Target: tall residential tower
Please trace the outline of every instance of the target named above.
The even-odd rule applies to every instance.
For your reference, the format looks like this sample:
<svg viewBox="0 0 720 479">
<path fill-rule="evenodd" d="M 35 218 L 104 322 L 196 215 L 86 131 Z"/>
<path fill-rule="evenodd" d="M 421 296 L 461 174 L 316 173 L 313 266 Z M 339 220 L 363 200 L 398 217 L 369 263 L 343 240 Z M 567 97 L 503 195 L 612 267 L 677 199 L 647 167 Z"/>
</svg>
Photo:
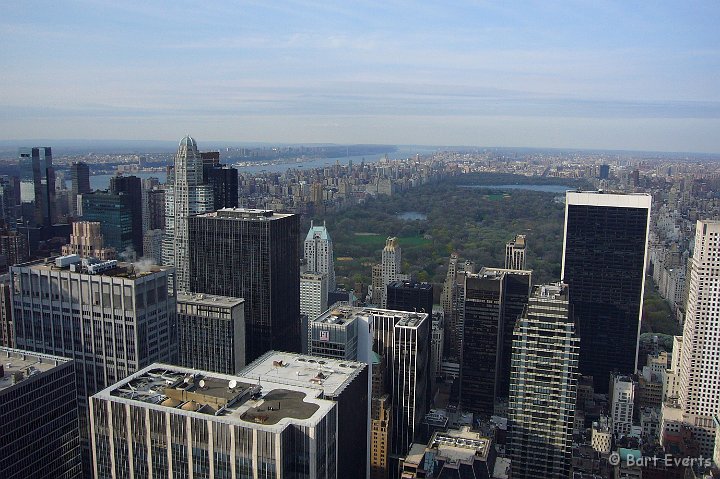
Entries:
<svg viewBox="0 0 720 479">
<path fill-rule="evenodd" d="M 172 174 L 168 176 L 165 193 L 165 234 L 162 253 L 164 265 L 175 266 L 176 284 L 178 291 L 184 292 L 189 291 L 189 260 L 188 217 L 211 211 L 213 204 L 212 189 L 203 182 L 203 162 L 194 139 L 187 135 L 180 142 L 173 169 Z"/>
</svg>

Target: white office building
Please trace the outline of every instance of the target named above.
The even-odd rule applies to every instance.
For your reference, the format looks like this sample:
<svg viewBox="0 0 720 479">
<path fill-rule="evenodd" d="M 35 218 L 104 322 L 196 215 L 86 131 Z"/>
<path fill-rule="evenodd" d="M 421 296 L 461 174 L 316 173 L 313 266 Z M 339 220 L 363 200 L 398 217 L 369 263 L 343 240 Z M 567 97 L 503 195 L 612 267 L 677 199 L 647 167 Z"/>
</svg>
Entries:
<svg viewBox="0 0 720 479">
<path fill-rule="evenodd" d="M 714 418 L 720 414 L 720 221 L 714 221 L 698 221 L 696 226 L 695 245 L 690 267 L 690 278 L 679 369 L 679 405 L 683 413 L 683 421 L 692 431 L 700 446 L 702 456 L 709 457 L 713 454 L 715 439 L 715 427 Z"/>
<path fill-rule="evenodd" d="M 300 274 L 300 313 L 306 315 L 311 320 L 316 318 L 326 311 L 328 306 L 327 302 L 328 294 L 327 285 L 328 287 L 327 275 L 323 273 L 309 272 Z"/>
<path fill-rule="evenodd" d="M 633 424 L 634 401 L 637 384 L 633 379 L 628 376 L 622 375 L 613 375 L 611 380 L 610 393 L 612 430 L 614 434 L 623 435 L 629 434 Z"/>
</svg>

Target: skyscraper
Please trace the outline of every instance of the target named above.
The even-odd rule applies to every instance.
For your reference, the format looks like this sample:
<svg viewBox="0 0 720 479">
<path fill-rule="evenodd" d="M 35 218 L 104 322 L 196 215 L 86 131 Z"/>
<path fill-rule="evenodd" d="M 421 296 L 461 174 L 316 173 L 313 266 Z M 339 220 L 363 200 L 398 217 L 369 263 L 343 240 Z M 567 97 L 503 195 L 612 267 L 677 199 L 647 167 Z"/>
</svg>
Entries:
<svg viewBox="0 0 720 479">
<path fill-rule="evenodd" d="M 71 479 L 82 477 L 75 368 L 75 362 L 69 358 L 34 353 L 27 351 L 0 347 L 0 402 L 3 406 L 0 411 L 0 476 L 4 479 L 24 479 L 32 477 Z"/>
<path fill-rule="evenodd" d="M 387 285 L 387 309 L 402 311 L 432 313 L 433 299 L 433 287 L 430 283 L 405 280 L 402 281 L 394 281 Z"/>
<path fill-rule="evenodd" d="M 20 148 L 19 154 L 20 160 L 20 168 L 23 179 L 32 180 L 33 185 L 34 217 L 31 221 L 36 226 L 50 226 L 55 223 L 57 219 L 55 199 L 55 172 L 52 161 L 52 151 L 50 147 L 34 147 L 32 148 Z"/>
<path fill-rule="evenodd" d="M 466 273 L 464 291 L 464 317 L 461 365 L 461 402 L 464 410 L 489 418 L 494 412 L 496 399 L 507 397 L 510 377 L 511 347 L 514 327 L 528 300 L 531 282 L 531 272 L 489 268 L 484 268 L 477 274 Z"/>
<path fill-rule="evenodd" d="M 122 194 L 127 195 L 131 214 L 132 228 L 132 245 L 138 258 L 143 255 L 143 192 L 141 178 L 134 176 L 126 176 L 116 175 L 110 178 L 110 191 L 114 194 Z"/>
<path fill-rule="evenodd" d="M 308 272 L 300 274 L 300 313 L 307 316 L 310 320 L 316 318 L 326 311 L 328 306 L 327 278 L 325 274 L 319 273 Z"/>
<path fill-rule="evenodd" d="M 165 235 L 163 245 L 163 264 L 174 266 L 176 275 L 175 286 L 182 292 L 190 291 L 188 227 L 187 221 L 190 216 L 200 214 L 211 211 L 213 204 L 212 189 L 203 183 L 203 163 L 195 140 L 189 136 L 185 136 L 180 142 L 175 158 L 173 171 L 168 177 L 166 185 L 165 202 L 166 211 L 165 220 Z"/>
<path fill-rule="evenodd" d="M 268 350 L 275 349 L 300 352 L 300 332 L 299 291 L 298 216 L 293 214 L 282 214 L 271 211 L 236 208 L 226 208 L 216 212 L 193 216 L 188 219 L 190 252 L 189 257 L 190 287 L 193 292 L 245 298 L 246 342 L 246 363 L 252 361 Z"/>
<path fill-rule="evenodd" d="M 190 368 L 228 374 L 237 374 L 245 365 L 245 335 L 244 300 L 240 298 L 227 297 L 203 294 L 190 294 L 178 293 L 177 298 L 178 360 L 179 365 Z"/>
<path fill-rule="evenodd" d="M 220 156 L 218 151 L 200 153 L 203 164 L 203 181 L 212 189 L 213 195 L 213 205 L 212 210 L 216 210 L 224 208 L 229 208 L 238 207 L 238 173 L 237 169 L 225 166 L 220 163 Z"/>
<path fill-rule="evenodd" d="M 82 195 L 82 218 L 87 222 L 95 222 L 99 223 L 106 247 L 115 249 L 117 256 L 126 255 L 134 250 L 133 234 L 134 229 L 131 201 L 131 197 L 126 194 L 115 194 L 105 191 L 95 191 L 97 192 Z M 126 259 L 135 260 L 134 256 Z"/>
<path fill-rule="evenodd" d="M 163 477 L 269 478 L 296 477 L 318 478 L 359 477 L 364 470 L 342 462 L 343 454 L 356 452 L 351 445 L 340 445 L 339 415 L 348 394 L 355 391 L 363 376 L 367 377 L 367 366 L 357 363 L 332 364 L 333 373 L 328 373 L 326 381 L 317 381 L 318 367 L 298 358 L 284 356 L 276 363 L 253 365 L 271 371 L 246 376 L 228 375 L 164 364 L 154 364 L 94 395 L 91 400 L 93 460 L 93 476 L 99 479 Z M 263 376 L 261 383 L 257 381 L 259 374 Z"/>
<path fill-rule="evenodd" d="M 568 289 L 566 285 L 559 283 L 534 287 L 526 311 L 516 323 L 512 349 L 512 370 L 508 413 L 509 447 L 513 479 L 564 479 L 569 477 L 572 457 L 572 438 L 577 390 L 579 342 L 568 299 Z"/>
<path fill-rule="evenodd" d="M 407 275 L 401 275 L 402 263 L 402 251 L 400 246 L 396 237 L 388 237 L 384 248 L 382 252 L 382 258 L 379 271 L 380 275 L 378 284 L 373 283 L 373 303 L 384 309 L 387 307 L 387 287 L 390 283 L 398 280 L 409 279 Z M 381 282 L 382 286 L 378 287 Z"/>
<path fill-rule="evenodd" d="M 514 239 L 510 241 L 506 244 L 505 265 L 505 269 L 526 270 L 526 235 L 517 235 Z"/>
<path fill-rule="evenodd" d="M 113 248 L 106 248 L 104 245 L 104 237 L 101 231 L 101 222 L 77 221 L 72 224 L 72 233 L 70 237 L 70 242 L 62 247 L 62 254 L 67 255 L 76 254 L 83 258 L 96 258 L 102 260 L 106 260 L 115 259 L 117 251 Z"/>
<path fill-rule="evenodd" d="M 80 409 L 80 427 L 82 438 L 88 439 L 86 415 L 89 396 L 155 361 L 175 362 L 177 355 L 177 341 L 175 296 L 168 293 L 168 268 L 158 267 L 142 270 L 129 263 L 119 263 L 114 260 L 96 263 L 75 255 L 54 258 L 50 261 L 42 260 L 11 268 L 12 293 L 17 348 L 48 354 L 59 354 L 74 359 L 77 373 L 77 396 Z M 86 453 L 84 461 L 89 467 L 89 457 Z"/>
<path fill-rule="evenodd" d="M 304 253 L 308 272 L 322 273 L 327 275 L 327 291 L 334 291 L 336 286 L 335 279 L 334 261 L 333 252 L 333 243 L 325 224 L 316 227 L 311 220 L 311 226 L 305 238 L 304 245 Z"/>
<path fill-rule="evenodd" d="M 720 221 L 701 220 L 696 223 L 695 245 L 690 265 L 690 278 L 680 359 L 679 384 L 679 405 L 682 412 L 682 420 L 693 432 L 700 446 L 701 454 L 706 457 L 712 457 L 716 429 L 712 418 L 720 415 L 720 337 L 717 332 L 720 327 L 718 290 L 720 286 Z M 673 350 L 673 361 L 677 352 Z"/>
<path fill-rule="evenodd" d="M 77 214 L 78 208 L 77 200 L 79 194 L 91 193 L 89 178 L 90 177 L 88 164 L 81 162 L 74 162 L 71 166 L 71 183 L 70 208 L 73 215 Z"/>
<path fill-rule="evenodd" d="M 578 331 L 580 338 L 580 371 L 582 375 L 594 377 L 597 392 L 607 392 L 611 371 L 616 370 L 621 373 L 633 373 L 636 369 L 639 334 L 644 286 L 646 257 L 651 201 L 649 194 L 611 194 L 599 192 L 568 192 L 566 200 L 562 272 L 563 282 L 570 286 L 570 299 L 578 324 Z"/>
</svg>

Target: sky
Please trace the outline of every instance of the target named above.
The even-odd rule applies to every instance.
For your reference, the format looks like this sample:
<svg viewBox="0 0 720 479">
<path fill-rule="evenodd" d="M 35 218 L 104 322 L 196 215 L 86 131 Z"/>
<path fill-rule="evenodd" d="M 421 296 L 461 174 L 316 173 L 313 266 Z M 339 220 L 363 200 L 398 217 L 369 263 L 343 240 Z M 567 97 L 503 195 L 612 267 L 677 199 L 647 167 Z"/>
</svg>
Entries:
<svg viewBox="0 0 720 479">
<path fill-rule="evenodd" d="M 720 1 L 705 1 L 452 1 L 237 1 L 29 0 L 3 3 L 0 19 L 0 140 L 65 139 L 174 140 L 191 133 L 200 143 L 211 141 L 305 143 L 361 143 L 612 149 L 720 153 Z"/>
</svg>

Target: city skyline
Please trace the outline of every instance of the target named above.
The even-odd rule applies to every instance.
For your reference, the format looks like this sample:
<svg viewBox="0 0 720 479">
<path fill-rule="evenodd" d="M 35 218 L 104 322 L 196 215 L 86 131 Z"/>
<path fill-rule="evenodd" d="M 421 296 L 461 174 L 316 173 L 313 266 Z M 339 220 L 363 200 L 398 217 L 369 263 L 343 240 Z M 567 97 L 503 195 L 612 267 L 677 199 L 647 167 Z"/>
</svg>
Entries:
<svg viewBox="0 0 720 479">
<path fill-rule="evenodd" d="M 270 5 L 211 2 L 196 8 L 188 5 L 88 2 L 57 5 L 44 1 L 31 10 L 23 4 L 8 5 L 0 26 L 5 74 L 1 80 L 4 138 L 173 139 L 182 130 L 212 141 L 424 144 L 720 152 L 720 142 L 714 134 L 720 122 L 720 96 L 715 88 L 720 70 L 720 56 L 713 29 L 720 7 L 711 1 L 679 6 L 665 2 L 638 6 L 608 1 L 592 6 L 579 3 L 490 5 L 465 2 L 442 6 L 400 3 L 323 6 L 304 1 Z"/>
</svg>

